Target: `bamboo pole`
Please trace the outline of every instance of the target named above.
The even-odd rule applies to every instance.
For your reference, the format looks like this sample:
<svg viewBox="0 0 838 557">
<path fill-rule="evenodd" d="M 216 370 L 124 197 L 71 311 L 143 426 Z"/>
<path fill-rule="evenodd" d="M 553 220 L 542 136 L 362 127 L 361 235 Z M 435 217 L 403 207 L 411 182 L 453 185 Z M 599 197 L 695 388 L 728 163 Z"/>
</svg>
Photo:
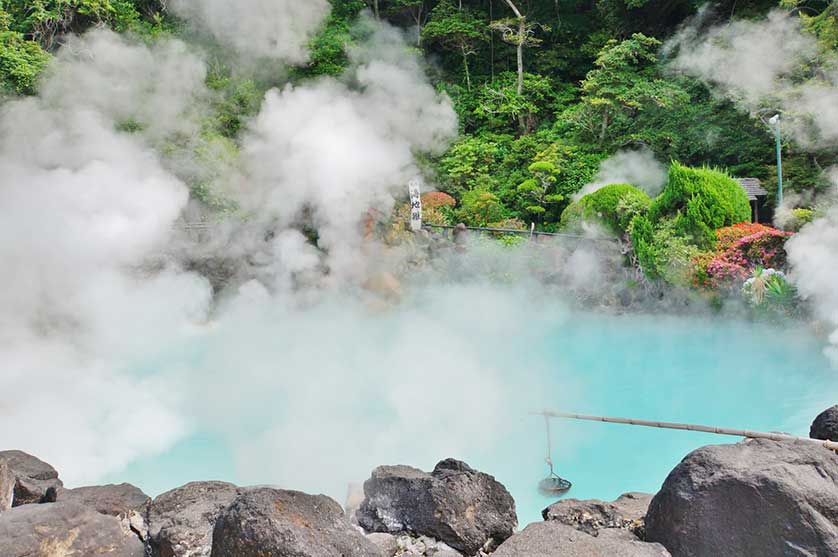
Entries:
<svg viewBox="0 0 838 557">
<path fill-rule="evenodd" d="M 778 441 L 787 441 L 791 440 L 808 442 L 822 446 L 828 449 L 838 451 L 838 442 L 813 439 L 778 433 L 759 432 L 755 431 L 689 424 L 650 421 L 624 418 L 587 415 L 553 411 L 544 411 L 533 413 L 548 418 L 558 418 L 621 424 L 648 427 L 703 432 L 716 434 L 758 439 L 766 439 Z"/>
</svg>

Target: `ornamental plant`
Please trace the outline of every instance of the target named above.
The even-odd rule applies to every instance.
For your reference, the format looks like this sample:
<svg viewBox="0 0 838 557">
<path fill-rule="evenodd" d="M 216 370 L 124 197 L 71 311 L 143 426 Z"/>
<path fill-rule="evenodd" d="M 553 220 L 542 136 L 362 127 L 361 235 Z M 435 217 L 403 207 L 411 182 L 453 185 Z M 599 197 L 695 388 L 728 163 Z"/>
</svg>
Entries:
<svg viewBox="0 0 838 557">
<path fill-rule="evenodd" d="M 583 221 L 593 221 L 601 223 L 608 229 L 616 234 L 624 233 L 635 216 L 645 213 L 651 203 L 648 195 L 634 186 L 627 184 L 612 184 L 599 189 L 583 197 L 577 202 L 572 204 L 563 212 L 561 222 L 563 227 L 575 227 Z"/>
<path fill-rule="evenodd" d="M 794 234 L 755 223 L 744 223 L 716 230 L 717 240 L 716 250 L 711 258 L 695 258 L 697 285 L 715 288 L 730 288 L 747 280 L 757 268 L 766 268 L 781 269 L 786 265 L 785 241 Z"/>
<path fill-rule="evenodd" d="M 674 219 L 676 230 L 680 235 L 690 238 L 692 243 L 701 248 L 711 248 L 717 241 L 715 230 L 728 226 L 749 221 L 751 216 L 751 208 L 746 194 L 739 184 L 725 172 L 709 168 L 692 168 L 673 162 L 670 167 L 668 183 L 662 192 L 653 202 L 649 212 L 649 219 L 656 225 L 662 220 L 669 218 Z"/>
</svg>

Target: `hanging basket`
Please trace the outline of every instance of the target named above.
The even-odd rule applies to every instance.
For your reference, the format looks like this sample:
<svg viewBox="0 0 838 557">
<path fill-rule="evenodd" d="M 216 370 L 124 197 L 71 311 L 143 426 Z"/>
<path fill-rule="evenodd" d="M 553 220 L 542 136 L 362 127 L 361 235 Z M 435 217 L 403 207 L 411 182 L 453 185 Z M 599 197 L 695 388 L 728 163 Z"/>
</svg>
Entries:
<svg viewBox="0 0 838 557">
<path fill-rule="evenodd" d="M 571 482 L 555 475 L 553 475 L 540 481 L 538 485 L 539 491 L 543 494 L 552 496 L 563 495 L 569 491 L 572 486 Z"/>
</svg>

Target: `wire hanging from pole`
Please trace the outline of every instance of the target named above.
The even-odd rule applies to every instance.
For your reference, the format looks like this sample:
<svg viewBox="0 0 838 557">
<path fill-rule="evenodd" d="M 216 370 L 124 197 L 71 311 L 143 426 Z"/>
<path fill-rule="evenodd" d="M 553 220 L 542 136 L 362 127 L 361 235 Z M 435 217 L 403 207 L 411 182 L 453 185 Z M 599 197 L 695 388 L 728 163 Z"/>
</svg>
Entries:
<svg viewBox="0 0 838 557">
<path fill-rule="evenodd" d="M 546 454 L 545 461 L 549 468 L 549 476 L 539 482 L 539 490 L 543 493 L 550 495 L 562 495 L 568 491 L 572 486 L 571 482 L 559 476 L 555 473 L 552 457 L 552 448 L 550 424 L 550 416 L 545 415 L 546 445 Z"/>
</svg>

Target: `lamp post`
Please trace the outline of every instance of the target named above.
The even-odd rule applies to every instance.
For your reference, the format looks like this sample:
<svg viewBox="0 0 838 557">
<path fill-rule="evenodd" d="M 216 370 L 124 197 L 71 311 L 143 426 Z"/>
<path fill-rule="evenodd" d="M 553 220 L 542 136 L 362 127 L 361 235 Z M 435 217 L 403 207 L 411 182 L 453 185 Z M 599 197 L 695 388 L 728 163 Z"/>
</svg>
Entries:
<svg viewBox="0 0 838 557">
<path fill-rule="evenodd" d="M 782 164 L 781 141 L 780 114 L 778 113 L 768 120 L 771 125 L 775 127 L 777 167 L 778 180 L 777 201 L 777 205 L 778 209 L 782 205 L 783 199 L 783 171 Z"/>
</svg>

